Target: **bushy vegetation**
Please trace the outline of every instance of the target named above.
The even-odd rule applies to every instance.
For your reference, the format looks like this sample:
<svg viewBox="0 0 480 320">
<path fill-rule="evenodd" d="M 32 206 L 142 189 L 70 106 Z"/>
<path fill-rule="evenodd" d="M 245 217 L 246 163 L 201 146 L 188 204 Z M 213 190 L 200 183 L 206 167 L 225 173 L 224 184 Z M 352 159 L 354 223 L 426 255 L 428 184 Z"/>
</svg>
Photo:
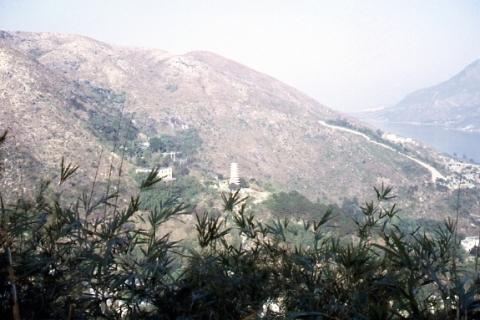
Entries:
<svg viewBox="0 0 480 320">
<path fill-rule="evenodd" d="M 191 207 L 195 205 L 201 195 L 205 195 L 206 189 L 198 179 L 193 176 L 178 176 L 175 181 L 166 184 L 162 183 L 140 191 L 141 208 L 146 209 L 152 208 L 159 203 L 168 199 L 175 199 Z"/>
<path fill-rule="evenodd" d="M 103 110 L 102 112 L 94 110 L 89 111 L 89 125 L 98 138 L 104 139 L 111 143 L 117 143 L 124 138 L 130 141 L 135 139 L 138 135 L 139 131 L 130 119 L 132 115 L 125 114 L 120 110 L 111 107 L 109 110 Z M 119 135 L 120 130 L 124 136 Z"/>
<path fill-rule="evenodd" d="M 154 167 L 157 166 L 170 166 L 173 162 L 169 155 L 163 154 L 161 153 L 169 153 L 173 152 L 178 162 L 176 165 L 177 172 L 188 171 L 188 165 L 195 161 L 194 159 L 200 149 L 203 142 L 196 129 L 187 129 L 179 131 L 174 135 L 163 134 L 151 137 L 147 148 L 143 142 L 139 141 L 134 141 L 127 146 L 126 154 L 130 160 L 140 166 Z"/>
<path fill-rule="evenodd" d="M 97 137 L 110 143 L 115 145 L 121 140 L 133 141 L 137 137 L 139 130 L 132 120 L 134 115 L 125 111 L 125 105 L 126 97 L 125 93 L 117 93 L 111 90 L 95 86 L 88 82 L 84 82 L 90 90 L 90 95 L 83 98 L 86 100 L 92 100 L 100 106 L 96 108 L 92 108 L 88 110 L 88 126 Z M 84 101 L 75 98 L 70 100 L 71 107 L 84 109 Z"/>
<path fill-rule="evenodd" d="M 383 133 L 380 129 L 375 131 L 365 127 L 358 127 L 353 124 L 347 120 L 342 118 L 335 118 L 337 119 L 333 119 L 327 120 L 327 123 L 338 126 L 354 130 L 362 133 L 366 135 L 372 139 L 378 142 L 384 143 L 391 146 L 395 148 L 399 148 L 399 151 L 402 151 L 399 146 L 388 141 L 382 138 Z"/>
<path fill-rule="evenodd" d="M 288 217 L 292 217 L 313 218 L 332 208 L 338 214 L 339 208 L 335 206 L 328 206 L 318 201 L 317 202 L 313 202 L 297 191 L 291 191 L 287 192 L 281 191 L 283 192 L 274 193 L 264 202 L 267 208 L 277 215 Z"/>
<path fill-rule="evenodd" d="M 3 319 L 281 319 L 472 319 L 479 318 L 478 273 L 464 267 L 454 219 L 438 225 L 429 234 L 420 228 L 399 227 L 392 189 L 387 187 L 375 188 L 376 199 L 362 205 L 356 221 L 356 235 L 346 242 L 325 229 L 334 214 L 328 209 L 316 218 L 304 220 L 278 219 L 270 223 L 259 221 L 248 209 L 238 192 L 223 195 L 223 215 L 212 215 L 207 212 L 195 215 L 196 247 L 184 251 L 181 242 L 173 242 L 164 226 L 167 221 L 191 213 L 177 198 L 162 199 L 148 207 L 143 207 L 140 196 L 131 197 L 126 206 L 121 207 L 118 193 L 84 192 L 73 203 L 61 197 L 66 182 L 77 174 L 77 167 L 62 161 L 60 174 L 56 181 L 43 183 L 33 198 L 20 198 L 12 203 L 5 203 L 0 195 L 0 313 Z M 141 183 L 141 193 L 158 187 L 157 171 L 153 170 Z"/>
<path fill-rule="evenodd" d="M 200 147 L 201 147 L 202 141 L 196 129 L 188 129 L 180 131 L 175 135 L 162 135 L 150 138 L 150 150 L 153 152 L 180 152 L 184 155 L 192 156 L 196 154 Z"/>
</svg>

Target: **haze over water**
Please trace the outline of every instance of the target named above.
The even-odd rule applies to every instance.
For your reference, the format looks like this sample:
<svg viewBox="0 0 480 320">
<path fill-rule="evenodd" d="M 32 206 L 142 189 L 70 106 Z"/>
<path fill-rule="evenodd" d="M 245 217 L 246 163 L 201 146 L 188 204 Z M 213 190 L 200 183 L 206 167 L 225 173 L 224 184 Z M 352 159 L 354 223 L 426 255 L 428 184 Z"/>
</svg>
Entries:
<svg viewBox="0 0 480 320">
<path fill-rule="evenodd" d="M 368 122 L 384 131 L 393 133 L 405 137 L 410 137 L 436 149 L 441 152 L 447 153 L 451 155 L 456 155 L 461 158 L 471 159 L 480 164 L 480 133 L 476 132 L 466 132 L 457 130 L 453 130 L 435 126 L 385 122 L 370 120 L 365 120 Z"/>
</svg>

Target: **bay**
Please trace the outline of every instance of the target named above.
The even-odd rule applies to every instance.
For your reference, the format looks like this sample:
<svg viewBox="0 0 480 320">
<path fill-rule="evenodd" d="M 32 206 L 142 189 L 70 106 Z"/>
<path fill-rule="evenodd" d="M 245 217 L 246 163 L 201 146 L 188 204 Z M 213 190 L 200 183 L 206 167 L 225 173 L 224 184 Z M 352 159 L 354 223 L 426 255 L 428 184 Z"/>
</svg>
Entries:
<svg viewBox="0 0 480 320">
<path fill-rule="evenodd" d="M 439 151 L 445 153 L 461 158 L 474 161 L 480 164 L 480 133 L 476 132 L 467 132 L 440 127 L 436 126 L 405 123 L 397 123 L 368 119 L 363 119 L 383 131 L 393 133 L 400 136 L 412 138 L 421 142 L 424 144 L 434 148 Z"/>
</svg>

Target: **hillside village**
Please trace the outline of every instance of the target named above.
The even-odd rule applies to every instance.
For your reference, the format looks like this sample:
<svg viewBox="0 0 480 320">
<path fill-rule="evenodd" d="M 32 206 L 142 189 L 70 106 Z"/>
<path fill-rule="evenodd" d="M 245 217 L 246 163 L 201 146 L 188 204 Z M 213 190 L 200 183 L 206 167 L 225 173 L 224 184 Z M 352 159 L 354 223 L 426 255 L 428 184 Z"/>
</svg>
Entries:
<svg viewBox="0 0 480 320">
<path fill-rule="evenodd" d="M 480 186 L 480 165 L 465 162 L 452 158 L 446 157 L 442 157 L 446 168 L 450 174 L 447 177 L 446 181 L 440 182 L 451 189 L 458 188 L 474 188 Z"/>
</svg>

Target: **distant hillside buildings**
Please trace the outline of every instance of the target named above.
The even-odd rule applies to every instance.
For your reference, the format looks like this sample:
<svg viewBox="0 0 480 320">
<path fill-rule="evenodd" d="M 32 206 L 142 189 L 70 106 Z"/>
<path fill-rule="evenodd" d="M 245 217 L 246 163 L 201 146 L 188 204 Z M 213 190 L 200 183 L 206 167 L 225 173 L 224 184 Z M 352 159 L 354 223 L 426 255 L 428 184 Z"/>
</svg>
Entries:
<svg viewBox="0 0 480 320">
<path fill-rule="evenodd" d="M 162 178 L 163 181 L 170 181 L 174 180 L 173 175 L 173 171 L 172 167 L 163 167 L 165 168 L 160 168 L 159 167 L 157 176 Z M 151 169 L 147 168 L 137 168 L 135 171 L 136 174 L 143 173 L 150 173 L 151 171 Z"/>
</svg>

